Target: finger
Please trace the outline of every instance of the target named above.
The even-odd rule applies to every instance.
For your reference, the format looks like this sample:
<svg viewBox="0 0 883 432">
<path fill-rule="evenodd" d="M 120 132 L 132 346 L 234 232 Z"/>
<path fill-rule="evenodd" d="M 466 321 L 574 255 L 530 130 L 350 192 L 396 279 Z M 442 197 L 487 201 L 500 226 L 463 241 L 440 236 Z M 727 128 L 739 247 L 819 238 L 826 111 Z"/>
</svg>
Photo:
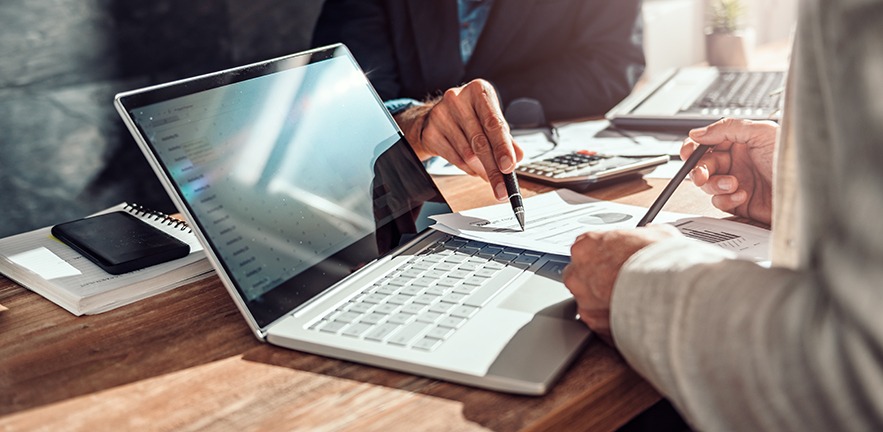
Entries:
<svg viewBox="0 0 883 432">
<path fill-rule="evenodd" d="M 731 194 L 714 195 L 712 198 L 712 202 L 713 206 L 723 211 L 730 211 L 743 204 L 747 201 L 748 195 L 746 191 L 742 190 L 739 190 Z"/>
<path fill-rule="evenodd" d="M 487 84 L 483 86 L 475 108 L 476 115 L 480 119 L 484 133 L 490 144 L 495 167 L 504 173 L 509 173 L 514 170 L 517 159 L 509 129 L 499 105 L 494 90 Z"/>
<path fill-rule="evenodd" d="M 516 162 L 520 162 L 523 158 L 524 156 L 524 152 L 522 148 L 517 143 L 513 138 L 512 144 L 514 152 L 515 152 L 515 160 Z"/>
<path fill-rule="evenodd" d="M 691 154 L 692 154 L 699 145 L 700 144 L 688 137 L 684 141 L 680 149 L 679 153 L 681 160 L 687 160 Z"/>
<path fill-rule="evenodd" d="M 717 175 L 709 178 L 707 182 L 701 185 L 701 189 L 705 192 L 711 195 L 717 195 L 732 194 L 738 189 L 739 185 L 738 179 L 734 176 L 728 175 Z"/>
<path fill-rule="evenodd" d="M 437 152 L 439 157 L 441 157 L 467 174 L 471 176 L 481 177 L 481 175 L 474 170 L 470 165 L 466 163 L 458 153 L 454 149 L 453 145 L 447 142 L 447 138 L 442 136 L 436 139 L 441 144 Z"/>
<path fill-rule="evenodd" d="M 720 148 L 716 146 L 711 153 L 708 153 L 702 157 L 695 168 L 691 172 L 691 180 L 698 186 L 702 186 L 713 176 L 729 173 L 731 167 L 732 157 L 730 153 L 726 151 L 716 151 Z"/>
<path fill-rule="evenodd" d="M 480 122 L 482 133 L 471 134 L 471 142 L 473 151 L 482 163 L 486 171 L 487 177 L 498 200 L 505 200 L 508 196 L 502 177 L 502 173 L 511 173 L 514 169 L 516 159 L 511 137 L 508 128 L 498 104 L 495 93 L 488 83 L 480 81 L 474 81 L 469 84 L 471 90 L 473 105 L 474 115 Z M 480 85 L 472 84 L 478 82 Z"/>
<path fill-rule="evenodd" d="M 434 129 L 428 129 L 424 134 L 424 141 L 428 143 L 432 143 L 433 152 L 446 160 L 466 173 L 471 176 L 482 176 L 483 172 L 476 172 L 474 167 L 470 165 L 467 161 L 463 159 L 460 153 L 456 150 L 456 146 L 449 141 L 447 137 L 443 135 Z M 472 157 L 473 161 L 478 162 L 477 158 Z"/>
<path fill-rule="evenodd" d="M 468 173 L 479 176 L 487 180 L 485 170 L 480 161 L 473 151 L 466 136 L 461 128 L 461 121 L 457 113 L 452 111 L 452 103 L 440 103 L 430 114 L 429 125 L 424 132 L 424 140 L 432 146 L 436 153 L 444 157 Z M 455 159 L 462 162 L 458 164 L 446 157 L 450 154 Z"/>
</svg>

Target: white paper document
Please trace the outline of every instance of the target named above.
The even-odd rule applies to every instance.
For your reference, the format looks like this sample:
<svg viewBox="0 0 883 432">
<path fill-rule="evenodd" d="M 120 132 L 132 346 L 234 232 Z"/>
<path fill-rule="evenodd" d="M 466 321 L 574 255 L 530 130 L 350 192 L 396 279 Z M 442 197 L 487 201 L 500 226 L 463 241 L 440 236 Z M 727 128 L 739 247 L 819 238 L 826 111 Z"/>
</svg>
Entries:
<svg viewBox="0 0 883 432">
<path fill-rule="evenodd" d="M 570 247 L 579 235 L 585 232 L 635 228 L 637 223 L 646 214 L 647 208 L 594 199 L 567 189 L 561 189 L 525 199 L 525 231 L 521 232 L 509 202 L 456 213 L 432 216 L 436 223 L 433 228 L 446 233 L 469 239 L 513 247 L 566 256 L 570 256 Z M 742 257 L 760 262 L 768 260 L 769 231 L 764 229 L 731 221 L 670 212 L 660 212 L 652 223 L 670 223 L 675 226 L 687 237 L 713 244 L 736 253 Z"/>
<path fill-rule="evenodd" d="M 704 217 L 696 217 L 677 221 L 672 223 L 687 237 L 710 243 L 734 252 L 740 256 L 758 262 L 764 262 L 769 261 L 770 231 L 762 228 L 727 220 Z"/>
<path fill-rule="evenodd" d="M 570 256 L 570 247 L 578 235 L 588 231 L 634 228 L 646 212 L 647 208 L 597 200 L 567 189 L 561 189 L 524 199 L 526 231 L 521 231 L 509 202 L 457 213 L 433 216 L 437 223 L 432 227 L 440 231 L 466 238 L 508 246 L 562 255 Z M 654 222 L 672 222 L 689 215 L 661 211 Z"/>
</svg>

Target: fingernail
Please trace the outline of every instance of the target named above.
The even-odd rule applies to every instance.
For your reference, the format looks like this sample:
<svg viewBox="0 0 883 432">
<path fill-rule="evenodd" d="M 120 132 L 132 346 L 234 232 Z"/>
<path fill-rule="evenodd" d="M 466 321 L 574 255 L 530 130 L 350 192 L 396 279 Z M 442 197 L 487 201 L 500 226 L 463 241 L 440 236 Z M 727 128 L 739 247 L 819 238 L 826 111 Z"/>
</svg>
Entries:
<svg viewBox="0 0 883 432">
<path fill-rule="evenodd" d="M 500 169 L 505 170 L 507 170 L 514 169 L 514 165 L 513 160 L 507 155 L 505 155 L 499 158 L 499 165 Z"/>
<path fill-rule="evenodd" d="M 734 185 L 732 179 L 726 178 L 724 179 L 719 180 L 718 185 L 719 188 L 724 191 L 728 191 L 732 190 Z"/>
<path fill-rule="evenodd" d="M 500 183 L 496 185 L 495 190 L 496 197 L 499 201 L 503 201 L 507 198 L 507 194 L 504 183 Z"/>
<path fill-rule="evenodd" d="M 701 128 L 697 129 L 694 129 L 690 131 L 689 135 L 692 136 L 696 137 L 700 137 L 706 134 L 707 132 L 707 128 Z"/>
</svg>

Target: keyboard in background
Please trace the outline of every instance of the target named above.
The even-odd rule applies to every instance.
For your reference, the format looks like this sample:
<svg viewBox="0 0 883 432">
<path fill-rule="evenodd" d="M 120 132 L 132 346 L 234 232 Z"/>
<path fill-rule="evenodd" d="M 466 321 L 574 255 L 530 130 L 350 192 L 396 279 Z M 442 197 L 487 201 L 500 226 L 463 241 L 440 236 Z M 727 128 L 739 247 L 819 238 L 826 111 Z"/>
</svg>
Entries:
<svg viewBox="0 0 883 432">
<path fill-rule="evenodd" d="M 687 67 L 668 71 L 637 89 L 606 114 L 606 118 L 615 126 L 622 129 L 660 131 L 685 133 L 691 129 L 708 125 L 723 117 L 778 121 L 783 107 L 783 92 L 786 76 L 785 70 L 770 70 L 758 71 L 742 69 L 724 69 L 712 67 Z"/>
<path fill-rule="evenodd" d="M 764 118 L 770 116 L 782 107 L 785 73 L 780 71 L 722 71 L 716 79 L 702 95 L 693 102 L 690 107 L 680 113 L 719 116 L 748 116 Z"/>
</svg>

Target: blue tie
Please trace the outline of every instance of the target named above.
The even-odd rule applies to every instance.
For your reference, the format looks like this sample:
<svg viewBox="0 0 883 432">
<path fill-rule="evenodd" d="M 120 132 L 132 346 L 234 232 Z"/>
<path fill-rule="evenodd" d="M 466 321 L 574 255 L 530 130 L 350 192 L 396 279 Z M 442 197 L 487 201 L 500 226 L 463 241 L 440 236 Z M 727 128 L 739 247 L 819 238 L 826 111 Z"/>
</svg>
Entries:
<svg viewBox="0 0 883 432">
<path fill-rule="evenodd" d="M 458 11 L 460 26 L 460 45 L 461 57 L 464 65 L 467 64 L 474 50 L 481 32 L 487 20 L 493 0 L 458 0 Z"/>
</svg>

